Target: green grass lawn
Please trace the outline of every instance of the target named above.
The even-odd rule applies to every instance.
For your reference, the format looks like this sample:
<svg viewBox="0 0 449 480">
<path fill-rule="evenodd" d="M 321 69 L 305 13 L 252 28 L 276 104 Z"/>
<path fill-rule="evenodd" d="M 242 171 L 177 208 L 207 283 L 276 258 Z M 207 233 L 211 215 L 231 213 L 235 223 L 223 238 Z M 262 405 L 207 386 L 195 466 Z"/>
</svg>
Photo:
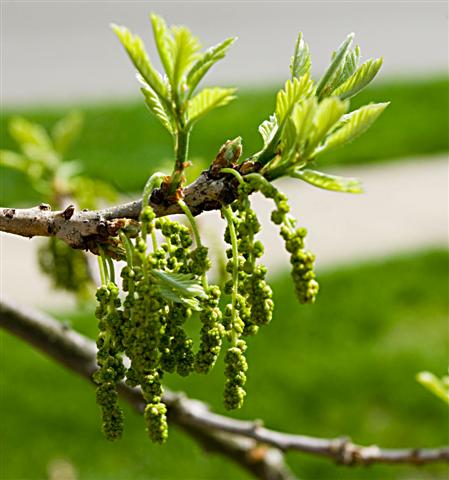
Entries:
<svg viewBox="0 0 449 480">
<path fill-rule="evenodd" d="M 415 381 L 416 372 L 429 369 L 441 376 L 447 367 L 448 252 L 433 251 L 321 274 L 321 292 L 316 305 L 304 307 L 296 304 L 288 275 L 278 277 L 273 283 L 276 305 L 274 321 L 249 342 L 248 359 L 250 364 L 247 402 L 236 416 L 244 418 L 263 418 L 267 426 L 291 432 L 327 437 L 350 435 L 355 441 L 367 444 L 378 443 L 385 447 L 416 446 L 432 447 L 448 442 L 447 428 L 448 410 L 442 402 L 430 394 Z M 142 419 L 127 408 L 124 439 L 112 444 L 102 438 L 93 389 L 83 380 L 52 362 L 17 339 L 1 332 L 1 397 L 2 479 L 46 479 L 46 467 L 53 458 L 64 458 L 73 463 L 81 480 L 150 479 L 245 479 L 247 475 L 218 456 L 204 454 L 192 440 L 172 426 L 167 446 L 154 446 L 146 438 Z M 303 454 L 290 453 L 287 460 L 300 479 L 314 480 L 357 479 L 444 479 L 449 472 L 443 464 L 420 468 L 392 466 L 374 466 L 367 468 L 351 468 L 336 466 L 332 462 Z M 194 376 L 188 379 L 167 378 L 168 385 L 209 402 L 216 411 L 222 412 L 223 367 L 221 362 L 210 376 Z M 59 316 L 71 320 L 80 331 L 95 335 L 95 320 L 91 313 L 79 313 Z"/>
<path fill-rule="evenodd" d="M 399 80 L 376 84 L 354 98 L 352 108 L 368 102 L 391 101 L 390 106 L 369 132 L 349 146 L 322 157 L 321 166 L 336 164 L 350 164 L 376 162 L 400 157 L 424 155 L 448 151 L 447 122 L 448 100 L 448 79 L 443 77 L 418 81 Z M 141 190 L 149 174 L 157 169 L 165 168 L 168 173 L 172 157 L 171 140 L 168 134 L 147 111 L 141 99 L 128 102 L 80 106 L 85 115 L 85 126 L 82 138 L 73 151 L 73 158 L 82 159 L 88 174 L 110 181 L 123 192 L 133 192 Z M 252 154 L 261 148 L 261 140 L 256 128 L 274 109 L 275 89 L 241 91 L 238 99 L 228 106 L 214 112 L 196 127 L 192 137 L 190 158 L 196 166 L 190 169 L 190 177 L 196 176 L 199 170 L 209 163 L 225 140 L 239 135 L 243 137 L 245 154 Z M 2 148 L 15 148 L 7 133 L 7 120 L 16 113 L 49 126 L 67 112 L 68 108 L 41 108 L 17 112 L 9 111 L 3 113 L 0 119 L 0 144 Z M 22 177 L 11 170 L 1 169 L 2 187 L 0 191 L 0 203 L 4 205 L 17 205 L 30 195 Z M 39 197 L 35 195 L 29 201 L 40 201 Z"/>
</svg>

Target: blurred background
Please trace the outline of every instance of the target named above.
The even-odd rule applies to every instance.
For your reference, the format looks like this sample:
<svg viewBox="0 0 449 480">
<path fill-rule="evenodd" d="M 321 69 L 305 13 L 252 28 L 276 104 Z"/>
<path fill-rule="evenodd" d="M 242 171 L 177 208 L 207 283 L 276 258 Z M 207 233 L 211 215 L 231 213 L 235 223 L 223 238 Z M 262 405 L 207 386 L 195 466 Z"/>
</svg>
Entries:
<svg viewBox="0 0 449 480">
<path fill-rule="evenodd" d="M 250 365 L 247 402 L 237 417 L 263 419 L 268 427 L 323 437 L 349 435 L 358 443 L 378 443 L 384 446 L 435 446 L 447 442 L 448 409 L 415 381 L 417 371 L 447 372 L 448 296 L 448 7 L 446 2 L 132 2 L 85 2 L 1 1 L 1 148 L 18 150 L 8 132 L 8 122 L 17 115 L 50 127 L 70 110 L 79 110 L 85 119 L 81 136 L 68 157 L 80 161 L 86 175 L 111 184 L 123 200 L 136 198 L 151 171 L 169 169 L 172 155 L 170 138 L 149 113 L 140 97 L 132 66 L 108 25 L 112 22 L 125 25 L 143 38 L 152 59 L 157 62 L 148 15 L 153 11 L 163 16 L 169 24 L 186 24 L 207 47 L 235 34 L 239 39 L 226 58 L 214 67 L 206 84 L 239 87 L 239 99 L 217 111 L 194 129 L 191 147 L 191 179 L 211 162 L 224 140 L 242 135 L 246 154 L 259 150 L 261 143 L 256 127 L 273 112 L 275 94 L 285 80 L 297 33 L 301 30 L 311 49 L 315 79 L 326 69 L 331 53 L 352 30 L 365 58 L 384 56 L 384 65 L 377 79 L 351 102 L 351 109 L 371 101 L 391 101 L 391 105 L 368 133 L 348 146 L 321 159 L 321 170 L 361 178 L 367 193 L 355 196 L 318 190 L 296 181 L 280 181 L 278 186 L 290 196 L 293 212 L 309 230 L 308 247 L 316 253 L 321 291 L 315 306 L 297 306 L 288 274 L 288 260 L 268 219 L 268 204 L 258 197 L 254 200 L 263 222 L 262 239 L 271 247 L 265 261 L 270 268 L 276 304 L 274 321 L 249 343 L 248 358 Z M 19 341 L 1 332 L 0 410 L 2 414 L 2 479 L 20 479 L 67 478 L 90 479 L 201 479 L 246 478 L 246 474 L 217 456 L 204 454 L 190 438 L 172 428 L 167 446 L 157 447 L 147 440 L 142 420 L 128 410 L 124 439 L 112 445 L 102 438 L 93 388 Z M 85 334 L 97 334 L 92 305 L 55 290 L 39 270 L 35 254 L 42 240 L 27 240 L 1 234 L 1 296 L 50 311 Z M 292 454 L 287 458 L 296 475 L 305 479 L 390 479 L 447 478 L 448 469 L 441 465 L 417 470 L 409 467 L 344 468 L 311 456 Z M 13 207 L 37 205 L 42 199 L 20 172 L 0 166 L 0 205 Z M 211 376 L 185 379 L 168 378 L 167 384 L 206 401 L 220 413 L 223 371 L 221 362 Z M 221 225 L 217 212 L 199 218 L 211 249 L 218 244 Z"/>
</svg>

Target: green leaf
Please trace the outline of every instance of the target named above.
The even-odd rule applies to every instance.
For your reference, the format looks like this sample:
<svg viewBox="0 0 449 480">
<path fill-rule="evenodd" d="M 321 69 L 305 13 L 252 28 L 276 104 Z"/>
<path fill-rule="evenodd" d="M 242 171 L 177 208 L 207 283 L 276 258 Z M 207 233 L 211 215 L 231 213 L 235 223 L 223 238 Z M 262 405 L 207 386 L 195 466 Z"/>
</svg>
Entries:
<svg viewBox="0 0 449 480">
<path fill-rule="evenodd" d="M 199 301 L 193 297 L 186 298 L 181 296 L 177 293 L 168 287 L 164 285 L 158 285 L 159 292 L 166 301 L 176 303 L 180 303 L 186 305 L 186 306 L 198 311 L 201 310 Z"/>
<path fill-rule="evenodd" d="M 310 184 L 323 189 L 334 191 L 349 193 L 362 193 L 363 191 L 360 181 L 355 178 L 335 176 L 321 172 L 308 169 L 295 169 L 290 174 L 293 178 L 298 178 Z"/>
<path fill-rule="evenodd" d="M 421 372 L 416 377 L 417 381 L 425 387 L 431 392 L 438 397 L 448 404 L 449 404 L 449 377 L 446 376 L 440 379 L 430 372 Z"/>
<path fill-rule="evenodd" d="M 173 54 L 174 47 L 173 38 L 163 18 L 153 13 L 150 17 L 152 25 L 155 43 L 164 69 L 169 79 L 172 79 L 173 75 L 173 65 L 174 61 Z"/>
<path fill-rule="evenodd" d="M 328 68 L 321 79 L 317 87 L 316 94 L 320 99 L 332 93 L 332 83 L 334 76 L 338 70 L 344 63 L 346 55 L 354 37 L 354 33 L 350 33 L 341 45 L 335 54 Z"/>
<path fill-rule="evenodd" d="M 218 107 L 224 106 L 237 97 L 233 94 L 236 92 L 236 88 L 225 88 L 215 87 L 213 88 L 205 88 L 189 101 L 187 111 L 189 120 L 189 124 L 192 124 L 212 110 Z"/>
<path fill-rule="evenodd" d="M 307 147 L 307 151 L 311 152 L 324 138 L 329 131 L 348 109 L 349 105 L 347 102 L 342 101 L 337 97 L 328 97 L 319 103 L 314 118 L 314 127 L 311 133 Z"/>
<path fill-rule="evenodd" d="M 189 297 L 208 298 L 201 284 L 201 281 L 190 274 L 178 273 L 169 272 L 155 269 L 151 269 L 151 273 L 156 279 L 159 284 L 172 290 L 183 297 Z"/>
<path fill-rule="evenodd" d="M 276 117 L 275 115 L 271 115 L 269 119 L 264 121 L 262 124 L 260 124 L 258 129 L 263 139 L 264 145 L 264 147 L 268 146 L 273 137 L 276 132 L 277 126 L 277 122 Z"/>
<path fill-rule="evenodd" d="M 76 140 L 79 136 L 82 128 L 83 118 L 80 112 L 73 111 L 56 123 L 52 130 L 52 137 L 55 150 L 62 155 L 64 155 Z"/>
<path fill-rule="evenodd" d="M 275 111 L 278 124 L 281 125 L 290 114 L 297 103 L 309 97 L 313 94 L 313 83 L 308 74 L 304 74 L 300 79 L 295 78 L 286 81 L 284 89 L 279 91 L 276 98 L 276 107 Z"/>
<path fill-rule="evenodd" d="M 26 158 L 19 154 L 15 152 L 7 150 L 0 150 L 0 166 L 15 169 L 26 173 L 28 168 L 29 162 Z"/>
<path fill-rule="evenodd" d="M 369 84 L 374 78 L 380 69 L 384 59 L 380 58 L 378 59 L 371 59 L 362 64 L 352 75 L 333 92 L 333 95 L 339 96 L 343 99 L 349 98 L 355 95 Z"/>
<path fill-rule="evenodd" d="M 113 24 L 111 24 L 111 27 L 116 34 L 129 56 L 135 67 L 142 76 L 147 84 L 154 90 L 161 100 L 166 100 L 166 88 L 159 73 L 154 68 L 149 59 L 142 41 L 138 35 L 133 35 L 126 27 Z"/>
<path fill-rule="evenodd" d="M 283 161 L 287 161 L 291 159 L 296 155 L 298 135 L 296 127 L 293 120 L 290 116 L 286 122 L 282 134 L 282 153 Z"/>
<path fill-rule="evenodd" d="M 328 85 L 327 94 L 329 95 L 333 94 L 332 92 L 344 82 L 348 78 L 353 74 L 358 65 L 359 60 L 360 56 L 360 49 L 357 45 L 354 49 L 349 49 L 345 57 L 343 62 L 334 74 L 331 80 Z"/>
<path fill-rule="evenodd" d="M 316 97 L 311 97 L 313 98 L 308 99 L 297 106 L 294 110 L 292 115 L 292 119 L 295 125 L 297 132 L 297 141 L 298 149 L 302 151 L 314 127 L 314 119 L 317 109 L 317 101 Z"/>
<path fill-rule="evenodd" d="M 174 134 L 174 129 L 173 124 L 171 118 L 171 114 L 164 106 L 161 102 L 159 98 L 154 91 L 147 84 L 141 88 L 141 92 L 142 92 L 145 98 L 145 102 L 148 107 L 152 113 L 156 116 L 161 123 L 170 133 L 170 134 Z"/>
<path fill-rule="evenodd" d="M 315 152 L 315 154 L 319 154 L 329 150 L 349 143 L 369 129 L 371 126 L 389 104 L 388 101 L 387 103 L 369 104 L 344 116 L 337 125 L 334 132 L 330 134 L 323 146 L 318 148 Z"/>
<path fill-rule="evenodd" d="M 308 44 L 305 43 L 303 39 L 302 32 L 300 32 L 297 38 L 295 46 L 294 54 L 291 58 L 290 69 L 292 78 L 298 78 L 305 74 L 310 72 L 311 64 L 311 58 Z"/>
<path fill-rule="evenodd" d="M 172 26 L 173 40 L 173 72 L 171 80 L 172 86 L 174 89 L 178 89 L 183 76 L 192 65 L 198 58 L 201 45 L 196 37 L 193 36 L 188 28 L 181 26 Z"/>
<path fill-rule="evenodd" d="M 231 37 L 216 45 L 207 49 L 193 65 L 187 74 L 186 82 L 189 89 L 190 96 L 194 91 L 201 80 L 215 63 L 224 58 L 229 48 L 237 39 L 237 37 Z"/>
<path fill-rule="evenodd" d="M 22 148 L 28 145 L 38 147 L 42 149 L 49 150 L 53 149 L 51 140 L 44 128 L 40 125 L 30 122 L 24 118 L 20 117 L 14 117 L 9 123 L 9 132 L 11 136 Z"/>
</svg>

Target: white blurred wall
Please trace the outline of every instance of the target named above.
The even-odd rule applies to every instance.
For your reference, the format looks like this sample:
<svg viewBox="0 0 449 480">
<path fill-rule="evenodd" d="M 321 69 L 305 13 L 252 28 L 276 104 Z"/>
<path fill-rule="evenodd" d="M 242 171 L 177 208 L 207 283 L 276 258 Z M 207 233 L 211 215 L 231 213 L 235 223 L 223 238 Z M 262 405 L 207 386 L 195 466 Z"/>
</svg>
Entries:
<svg viewBox="0 0 449 480">
<path fill-rule="evenodd" d="M 297 32 L 301 29 L 312 49 L 314 74 L 321 73 L 327 64 L 330 54 L 349 32 L 354 31 L 365 58 L 372 56 L 385 56 L 383 76 L 412 74 L 422 76 L 431 73 L 447 71 L 448 59 L 447 29 L 448 25 L 448 2 L 421 1 L 335 2 L 262 2 L 234 1 L 230 2 L 168 1 L 137 2 L 129 1 L 9 1 L 1 0 L 1 93 L 3 105 L 57 102 L 69 103 L 92 98 L 96 99 L 134 95 L 138 92 L 130 63 L 108 26 L 110 22 L 124 24 L 144 38 L 150 53 L 154 53 L 148 15 L 151 10 L 163 15 L 169 23 L 187 24 L 207 45 L 216 43 L 228 36 L 237 35 L 239 39 L 226 60 L 215 68 L 209 78 L 211 82 L 242 85 L 255 84 L 259 86 L 282 81 L 288 73 L 288 65 Z"/>
</svg>

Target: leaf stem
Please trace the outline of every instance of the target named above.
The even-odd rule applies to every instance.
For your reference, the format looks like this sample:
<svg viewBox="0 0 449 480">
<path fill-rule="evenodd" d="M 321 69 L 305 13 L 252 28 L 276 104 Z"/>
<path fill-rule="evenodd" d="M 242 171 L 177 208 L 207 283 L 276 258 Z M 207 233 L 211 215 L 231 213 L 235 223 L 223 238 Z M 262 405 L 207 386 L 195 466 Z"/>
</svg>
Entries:
<svg viewBox="0 0 449 480">
<path fill-rule="evenodd" d="M 190 133 L 190 129 L 183 127 L 178 127 L 175 139 L 175 163 L 173 171 L 171 176 L 170 187 L 168 193 L 171 194 L 175 193 L 177 189 L 181 186 L 183 179 L 183 172 L 186 166 L 186 162 L 188 153 Z"/>
<path fill-rule="evenodd" d="M 100 245 L 98 248 L 100 254 L 98 258 L 99 268 L 101 281 L 102 285 L 107 285 L 108 281 L 109 281 L 107 273 L 108 273 L 108 268 L 106 263 L 105 256 L 103 248 Z"/>
<path fill-rule="evenodd" d="M 131 242 L 127 235 L 121 230 L 120 229 L 119 234 L 125 249 L 127 262 L 129 267 L 133 268 L 133 250 Z"/>
<path fill-rule="evenodd" d="M 111 257 L 107 256 L 106 257 L 106 261 L 108 265 L 109 269 L 109 281 L 115 283 L 115 270 L 113 261 Z"/>
<path fill-rule="evenodd" d="M 245 183 L 244 180 L 244 179 L 240 173 L 236 170 L 232 168 L 225 167 L 220 170 L 220 173 L 224 173 L 231 174 L 238 180 L 241 185 Z"/>
<path fill-rule="evenodd" d="M 166 175 L 161 172 L 156 172 L 149 177 L 146 183 L 143 191 L 142 202 L 142 209 L 147 206 L 148 206 L 150 197 L 153 190 L 161 185 L 163 179 Z"/>
<path fill-rule="evenodd" d="M 182 199 L 177 202 L 189 220 L 193 233 L 195 240 L 197 248 L 203 246 L 202 243 L 200 234 L 197 223 L 191 211 L 184 201 Z M 202 280 L 203 288 L 206 290 L 208 287 L 206 272 L 202 273 Z"/>
</svg>

